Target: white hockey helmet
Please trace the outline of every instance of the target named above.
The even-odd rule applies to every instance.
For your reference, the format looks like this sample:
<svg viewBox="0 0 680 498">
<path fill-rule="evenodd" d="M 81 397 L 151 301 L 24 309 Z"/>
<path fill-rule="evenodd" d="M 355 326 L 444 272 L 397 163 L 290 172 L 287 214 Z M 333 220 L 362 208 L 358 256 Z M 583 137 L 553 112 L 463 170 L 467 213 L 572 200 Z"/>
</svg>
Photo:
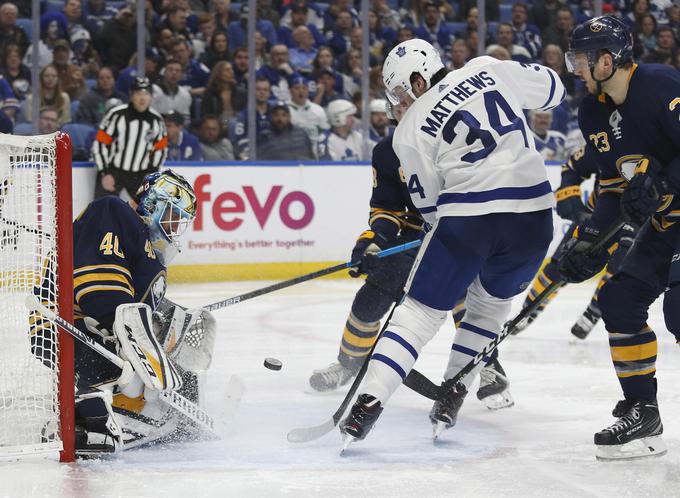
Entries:
<svg viewBox="0 0 680 498">
<path fill-rule="evenodd" d="M 346 126 L 348 117 L 356 114 L 357 110 L 356 106 L 348 100 L 340 99 L 330 101 L 326 110 L 329 123 L 332 127 L 337 127 Z"/>
<path fill-rule="evenodd" d="M 369 113 L 386 113 L 389 111 L 387 110 L 388 102 L 384 99 L 372 99 L 369 105 Z"/>
<path fill-rule="evenodd" d="M 403 42 L 394 47 L 388 54 L 383 66 L 383 79 L 386 89 L 386 95 L 393 104 L 398 104 L 406 94 L 415 100 L 417 96 L 413 94 L 410 78 L 413 73 L 420 74 L 426 82 L 428 90 L 432 76 L 444 67 L 439 52 L 429 43 L 420 39 L 412 39 Z"/>
</svg>

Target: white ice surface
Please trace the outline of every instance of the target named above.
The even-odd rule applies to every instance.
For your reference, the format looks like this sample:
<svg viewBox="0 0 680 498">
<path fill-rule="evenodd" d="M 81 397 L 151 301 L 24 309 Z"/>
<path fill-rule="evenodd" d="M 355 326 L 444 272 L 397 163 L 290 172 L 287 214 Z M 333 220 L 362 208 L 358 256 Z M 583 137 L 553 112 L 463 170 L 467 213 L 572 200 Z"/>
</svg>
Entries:
<svg viewBox="0 0 680 498">
<path fill-rule="evenodd" d="M 111 459 L 65 465 L 43 460 L 0 463 L 0 496 L 126 497 L 285 496 L 361 497 L 502 496 L 680 496 L 680 391 L 680 351 L 664 326 L 660 303 L 653 306 L 650 322 L 659 339 L 658 379 L 660 405 L 669 452 L 666 456 L 634 462 L 603 463 L 595 461 L 592 434 L 614 421 L 609 413 L 621 394 L 611 364 L 604 328 L 600 323 L 587 340 L 573 343 L 569 329 L 588 302 L 593 284 L 567 287 L 527 331 L 506 341 L 501 348 L 501 360 L 511 380 L 515 407 L 491 413 L 471 393 L 462 408 L 457 426 L 432 445 L 427 415 L 432 403 L 402 387 L 396 392 L 369 438 L 352 446 L 345 456 L 339 456 L 340 438 L 337 430 L 317 441 L 299 446 L 286 442 L 286 433 L 293 427 L 316 425 L 328 419 L 338 406 L 346 390 L 326 395 L 310 394 L 307 383 L 311 371 L 333 362 L 344 323 L 358 283 L 343 281 L 321 281 L 307 283 L 217 311 L 219 332 L 207 386 L 212 398 L 208 408 L 217 415 L 221 407 L 220 395 L 230 375 L 237 372 L 246 382 L 246 391 L 229 436 L 219 441 L 134 450 Z M 169 297 L 185 306 L 198 306 L 261 287 L 263 282 L 171 286 Z M 448 322 L 421 355 L 416 367 L 438 381 L 451 344 L 453 325 Z M 265 370 L 262 363 L 268 355 L 283 361 L 282 371 Z"/>
</svg>

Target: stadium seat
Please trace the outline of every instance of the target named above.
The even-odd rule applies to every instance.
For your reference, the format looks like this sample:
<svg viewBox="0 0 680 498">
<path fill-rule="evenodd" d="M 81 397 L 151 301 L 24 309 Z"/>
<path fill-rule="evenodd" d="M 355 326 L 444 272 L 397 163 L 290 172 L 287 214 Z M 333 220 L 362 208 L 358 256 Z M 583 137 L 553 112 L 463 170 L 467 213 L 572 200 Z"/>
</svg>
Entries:
<svg viewBox="0 0 680 498">
<path fill-rule="evenodd" d="M 62 0 L 47 0 L 45 3 L 45 8 L 46 12 L 61 12 L 63 9 L 64 5 L 64 1 Z"/>
<path fill-rule="evenodd" d="M 16 22 L 17 26 L 23 30 L 26 34 L 29 41 L 32 39 L 32 19 L 28 18 L 19 18 Z"/>
<path fill-rule="evenodd" d="M 13 134 L 18 135 L 28 136 L 33 134 L 33 127 L 32 123 L 20 123 L 16 125 L 15 125 Z"/>
<path fill-rule="evenodd" d="M 511 20 L 511 14 L 513 6 L 512 4 L 501 4 L 499 5 L 500 13 L 500 22 L 510 22 Z"/>
<path fill-rule="evenodd" d="M 499 23 L 500 22 L 488 22 L 487 25 L 487 34 L 490 34 L 495 41 L 496 32 L 499 24 Z"/>
<path fill-rule="evenodd" d="M 458 33 L 465 31 L 467 28 L 467 23 L 463 22 L 449 22 L 448 24 L 447 22 L 447 26 L 454 34 L 454 35 L 458 36 Z"/>
<path fill-rule="evenodd" d="M 119 10 L 128 4 L 128 2 L 126 1 L 115 1 L 109 0 L 106 2 L 106 6 L 109 7 Z"/>
<path fill-rule="evenodd" d="M 74 157 L 88 157 L 97 129 L 90 125 L 77 123 L 67 123 L 61 127 L 61 131 L 67 133 L 71 136 Z"/>
<path fill-rule="evenodd" d="M 76 101 L 71 101 L 70 106 L 71 119 L 75 119 L 75 116 L 78 110 L 80 103 L 78 100 L 74 100 Z"/>
<path fill-rule="evenodd" d="M 97 80 L 93 78 L 89 79 L 85 79 L 88 90 L 89 90 L 93 89 L 96 85 L 97 84 Z"/>
<path fill-rule="evenodd" d="M 240 14 L 241 4 L 240 2 L 239 2 L 232 2 L 230 5 L 230 12 L 238 14 L 239 12 Z"/>
</svg>

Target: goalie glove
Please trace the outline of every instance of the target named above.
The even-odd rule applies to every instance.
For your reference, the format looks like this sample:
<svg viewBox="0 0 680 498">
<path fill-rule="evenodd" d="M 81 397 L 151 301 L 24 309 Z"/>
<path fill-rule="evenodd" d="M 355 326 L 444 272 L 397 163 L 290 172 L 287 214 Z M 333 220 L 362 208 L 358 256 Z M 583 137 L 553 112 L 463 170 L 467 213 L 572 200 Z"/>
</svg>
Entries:
<svg viewBox="0 0 680 498">
<path fill-rule="evenodd" d="M 351 258 L 352 263 L 358 263 L 358 265 L 351 267 L 348 273 L 351 277 L 356 278 L 364 274 L 368 274 L 379 266 L 379 258 L 375 255 L 382 250 L 380 244 L 385 245 L 386 242 L 380 234 L 370 230 L 365 230 L 359 237 L 352 251 Z"/>
<path fill-rule="evenodd" d="M 134 373 L 141 381 L 146 388 L 156 391 L 168 391 L 178 389 L 183 384 L 180 375 L 153 333 L 151 311 L 148 305 L 141 303 L 132 303 L 118 306 L 116 310 L 114 326 L 114 333 L 119 343 L 119 353 L 131 366 Z M 134 383 L 135 379 L 125 367 L 119 383 L 123 389 L 125 384 Z"/>
<path fill-rule="evenodd" d="M 640 159 L 636 165 L 634 175 L 621 196 L 621 208 L 624 219 L 638 226 L 643 224 L 657 211 L 668 188 L 667 183 L 659 177 L 663 166 L 651 156 L 647 156 Z"/>
</svg>

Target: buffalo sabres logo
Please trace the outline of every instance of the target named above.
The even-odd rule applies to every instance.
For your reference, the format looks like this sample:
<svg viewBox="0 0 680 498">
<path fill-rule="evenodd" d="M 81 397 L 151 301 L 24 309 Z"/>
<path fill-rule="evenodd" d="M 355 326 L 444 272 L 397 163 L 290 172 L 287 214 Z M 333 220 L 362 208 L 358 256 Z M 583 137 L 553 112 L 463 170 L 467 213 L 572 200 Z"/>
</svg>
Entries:
<svg viewBox="0 0 680 498">
<path fill-rule="evenodd" d="M 164 297 L 166 289 L 166 280 L 165 275 L 162 273 L 157 276 L 155 280 L 151 285 L 152 307 L 154 310 Z"/>
<path fill-rule="evenodd" d="M 400 57 L 403 57 L 406 53 L 406 49 L 402 46 L 397 49 L 396 54 L 397 55 Z"/>
<path fill-rule="evenodd" d="M 609 119 L 609 123 L 612 128 L 612 131 L 616 139 L 622 139 L 622 132 L 620 124 L 622 120 L 622 117 L 618 110 L 615 110 L 611 115 Z"/>
<path fill-rule="evenodd" d="M 592 23 L 590 27 L 591 31 L 595 32 L 596 33 L 602 30 L 604 26 L 604 25 L 598 22 L 594 22 L 596 23 Z"/>
</svg>

